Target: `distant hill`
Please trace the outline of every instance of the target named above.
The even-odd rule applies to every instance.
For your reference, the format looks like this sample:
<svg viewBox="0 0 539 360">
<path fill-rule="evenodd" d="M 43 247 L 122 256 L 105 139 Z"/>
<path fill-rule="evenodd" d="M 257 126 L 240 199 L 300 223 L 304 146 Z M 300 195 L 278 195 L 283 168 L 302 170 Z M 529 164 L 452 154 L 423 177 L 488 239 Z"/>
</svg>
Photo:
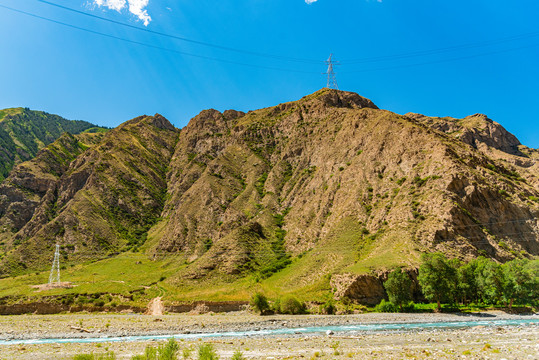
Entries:
<svg viewBox="0 0 539 360">
<path fill-rule="evenodd" d="M 63 132 L 69 132 L 73 134 L 77 134 L 96 126 L 86 121 L 77 121 L 67 120 L 59 116 L 40 111 L 33 111 L 26 108 L 11 108 L 9 109 L 0 110 L 0 181 L 7 177 L 9 173 L 15 164 L 32 159 L 40 150 L 57 139 Z"/>
<path fill-rule="evenodd" d="M 155 274 L 167 269 L 169 277 L 163 284 L 185 296 L 242 299 L 237 289 L 262 288 L 269 292 L 296 293 L 313 298 L 331 290 L 330 283 L 353 275 L 382 273 L 399 266 L 415 269 L 423 252 L 441 251 L 452 257 L 468 259 L 482 255 L 504 261 L 517 257 L 529 258 L 539 256 L 539 152 L 524 146 L 501 126 L 480 113 L 463 119 L 425 117 L 418 114 L 399 115 L 379 108 L 369 100 L 354 93 L 324 89 L 299 100 L 249 112 L 204 110 L 179 131 L 160 115 L 137 117 L 99 137 L 88 139 L 66 135 L 30 161 L 17 165 L 0 190 L 0 224 L 3 228 L 0 269 L 4 276 L 48 267 L 56 242 L 62 245 L 63 263 L 74 264 L 105 258 L 126 260 L 121 253 L 137 253 L 169 265 L 156 265 Z"/>
</svg>

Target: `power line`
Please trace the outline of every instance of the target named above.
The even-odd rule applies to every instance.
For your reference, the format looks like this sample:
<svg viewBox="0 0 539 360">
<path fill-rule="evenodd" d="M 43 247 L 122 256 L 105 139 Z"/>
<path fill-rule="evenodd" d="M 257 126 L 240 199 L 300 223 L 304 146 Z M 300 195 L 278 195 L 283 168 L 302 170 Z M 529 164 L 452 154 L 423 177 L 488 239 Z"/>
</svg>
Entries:
<svg viewBox="0 0 539 360">
<path fill-rule="evenodd" d="M 474 58 L 478 57 L 510 52 L 527 48 L 539 46 L 539 43 L 532 44 L 501 50 L 482 53 L 471 55 L 459 57 L 451 58 L 412 64 L 400 65 L 385 67 L 369 69 L 356 70 L 341 72 L 344 73 L 356 73 L 378 71 L 389 70 L 405 68 L 421 66 L 456 61 Z"/>
<path fill-rule="evenodd" d="M 22 14 L 39 19 L 85 32 L 133 44 L 144 46 L 150 48 L 179 54 L 192 57 L 220 62 L 249 67 L 295 73 L 318 74 L 317 72 L 313 72 L 265 66 L 245 63 L 201 55 L 194 54 L 172 49 L 136 41 L 121 37 L 104 33 L 86 28 L 59 21 L 32 13 L 6 6 L 0 4 L 0 7 L 8 10 Z"/>
<path fill-rule="evenodd" d="M 420 56 L 431 55 L 459 50 L 491 46 L 497 44 L 516 41 L 533 37 L 539 37 L 539 32 L 532 32 L 530 33 L 520 34 L 504 38 L 475 43 L 457 45 L 453 46 L 434 49 L 421 50 L 405 53 L 373 57 L 369 57 L 357 59 L 340 61 L 345 65 L 374 62 L 387 61 L 415 57 Z"/>
<path fill-rule="evenodd" d="M 288 57 L 284 56 L 257 52 L 230 47 L 191 39 L 180 36 L 157 31 L 132 25 L 75 9 L 45 0 L 36 0 L 36 1 L 82 15 L 94 18 L 126 27 L 153 34 L 196 44 L 235 52 L 287 61 L 299 62 L 315 64 L 319 64 L 324 62 L 317 60 Z M 484 47 L 539 36 L 539 32 L 531 32 L 529 33 L 519 34 L 503 38 L 474 43 L 464 44 L 434 49 L 421 50 L 405 53 L 366 58 L 352 59 L 339 62 L 344 65 L 373 62 L 387 61 L 406 58 L 429 55 L 465 49 Z"/>
<path fill-rule="evenodd" d="M 159 50 L 170 52 L 192 57 L 249 67 L 295 73 L 313 74 L 317 74 L 317 72 L 258 65 L 190 53 L 141 42 L 85 28 L 3 5 L 0 5 L 0 7 L 15 12 L 89 33 Z M 164 36 L 198 44 L 227 50 L 270 58 L 283 60 L 316 64 L 323 63 L 318 61 L 303 59 L 291 58 L 268 54 L 259 53 L 212 44 L 142 28 L 81 11 L 43 0 L 36 0 L 36 1 L 61 8 L 105 21 L 157 35 Z M 479 43 L 455 46 L 451 47 L 419 51 L 409 53 L 361 59 L 339 62 L 339 64 L 349 64 L 369 62 L 377 62 L 436 53 L 474 47 L 485 46 L 539 36 L 539 32 L 516 35 L 508 38 L 489 41 L 483 44 Z M 378 71 L 390 70 L 456 61 L 518 50 L 531 47 L 539 46 L 539 43 L 512 48 L 453 58 L 410 64 L 368 69 L 345 71 L 341 73 L 354 73 Z"/>
<path fill-rule="evenodd" d="M 44 0 L 36 0 L 36 1 L 72 12 L 122 26 L 156 35 L 186 42 L 233 52 L 269 58 L 286 61 L 306 63 L 317 64 L 321 64 L 322 62 L 318 60 L 295 58 L 277 55 L 262 53 L 246 50 L 210 43 L 191 39 L 180 36 L 157 31 L 140 27 L 92 14 Z"/>
</svg>

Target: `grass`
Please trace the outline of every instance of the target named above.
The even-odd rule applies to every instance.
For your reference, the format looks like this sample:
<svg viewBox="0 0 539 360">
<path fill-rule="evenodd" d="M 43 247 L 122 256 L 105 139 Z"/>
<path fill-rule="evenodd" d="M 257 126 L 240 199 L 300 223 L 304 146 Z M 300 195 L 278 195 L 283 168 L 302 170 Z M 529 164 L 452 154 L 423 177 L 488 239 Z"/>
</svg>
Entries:
<svg viewBox="0 0 539 360">
<path fill-rule="evenodd" d="M 75 296 L 75 303 L 79 294 L 118 294 L 124 297 L 105 300 L 105 305 L 110 306 L 111 302 L 124 305 L 145 306 L 151 297 L 162 296 L 166 303 L 200 301 L 248 301 L 255 292 L 262 292 L 272 300 L 292 294 L 302 301 L 317 300 L 331 293 L 330 280 L 332 274 L 349 272 L 358 274 L 367 273 L 373 268 L 390 268 L 405 265 L 416 256 L 411 248 L 411 243 L 404 241 L 400 233 L 385 233 L 363 249 L 365 255 L 355 263 L 358 246 L 361 240 L 363 225 L 352 218 L 345 218 L 313 249 L 299 256 L 291 258 L 289 265 L 266 278 L 259 278 L 257 271 L 236 276 L 220 274 L 197 280 L 187 280 L 182 277 L 183 269 L 188 266 L 183 255 L 170 256 L 163 260 L 152 261 L 144 252 L 135 253 L 129 252 L 121 254 L 109 259 L 69 267 L 61 272 L 61 280 L 71 282 L 76 286 L 70 289 L 56 289 L 38 293 L 30 286 L 48 282 L 48 271 L 4 279 L 0 279 L 0 297 L 20 295 L 34 299 L 45 296 Z M 163 221 L 150 232 L 148 241 L 141 250 L 146 250 L 152 247 L 160 236 L 166 221 Z M 104 298 L 89 298 L 94 304 Z"/>
<path fill-rule="evenodd" d="M 327 238 L 318 244 L 316 248 L 308 252 L 300 258 L 295 258 L 289 266 L 261 283 L 261 286 L 270 297 L 277 297 L 278 295 L 295 294 L 302 300 L 316 299 L 330 291 L 328 274 L 340 271 L 348 264 L 354 262 L 354 254 L 358 243 L 361 226 L 353 219 L 349 218 L 343 220 Z"/>
<path fill-rule="evenodd" d="M 149 296 L 153 296 L 152 292 L 159 293 L 156 285 L 162 276 L 167 277 L 176 272 L 181 265 L 177 264 L 174 258 L 170 258 L 165 261 L 150 261 L 146 255 L 139 253 L 123 253 L 113 258 L 75 266 L 61 271 L 61 280 L 71 282 L 76 286 L 70 289 L 57 289 L 41 292 L 31 288 L 32 285 L 43 284 L 48 281 L 48 271 L 35 274 L 29 274 L 13 278 L 0 279 L 0 296 L 19 295 L 38 297 L 54 295 L 108 293 L 119 294 L 130 296 L 135 290 L 144 290 L 144 285 L 152 288 L 145 291 Z"/>
</svg>

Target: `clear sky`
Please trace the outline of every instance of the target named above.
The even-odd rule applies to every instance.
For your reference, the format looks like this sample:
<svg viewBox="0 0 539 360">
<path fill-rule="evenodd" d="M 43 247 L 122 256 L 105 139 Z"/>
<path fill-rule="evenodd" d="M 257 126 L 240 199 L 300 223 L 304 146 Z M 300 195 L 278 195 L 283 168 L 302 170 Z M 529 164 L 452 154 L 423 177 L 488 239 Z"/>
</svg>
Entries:
<svg viewBox="0 0 539 360">
<path fill-rule="evenodd" d="M 38 0 L 0 0 L 0 108 L 24 106 L 112 127 L 138 115 L 160 113 L 180 128 L 191 118 L 206 108 L 250 110 L 298 99 L 325 86 L 324 62 L 332 52 L 341 65 L 336 67 L 339 89 L 356 92 L 374 101 L 379 107 L 399 113 L 415 112 L 433 116 L 461 117 L 481 112 L 503 125 L 529 147 L 539 147 L 539 1 L 457 0 L 448 1 L 416 0 L 46 0 L 78 11 L 126 24 L 130 27 L 56 7 Z M 5 6 L 55 21 L 50 21 L 9 10 Z M 67 27 L 60 22 L 80 28 Z"/>
</svg>

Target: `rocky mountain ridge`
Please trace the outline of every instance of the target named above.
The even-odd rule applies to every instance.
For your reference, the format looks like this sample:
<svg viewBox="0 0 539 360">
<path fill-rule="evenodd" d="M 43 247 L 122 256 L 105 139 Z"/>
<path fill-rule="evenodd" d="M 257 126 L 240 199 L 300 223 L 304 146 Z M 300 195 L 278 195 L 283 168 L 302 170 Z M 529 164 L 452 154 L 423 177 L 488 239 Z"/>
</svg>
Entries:
<svg viewBox="0 0 539 360">
<path fill-rule="evenodd" d="M 50 251 L 57 242 L 63 245 L 64 260 L 72 263 L 115 255 L 123 251 L 141 251 L 155 259 L 170 257 L 186 264 L 168 281 L 177 285 L 196 284 L 205 279 L 226 283 L 253 276 L 259 281 L 274 281 L 286 290 L 328 287 L 330 276 L 383 271 L 398 266 L 415 267 L 422 252 L 439 251 L 464 259 L 484 255 L 503 261 L 515 257 L 539 256 L 539 222 L 538 158 L 536 150 L 523 147 L 514 136 L 482 114 L 459 119 L 428 117 L 416 114 L 399 115 L 379 108 L 369 100 L 353 93 L 324 89 L 300 100 L 250 112 L 205 110 L 179 131 L 160 115 L 139 117 L 117 127 L 81 151 L 76 137 L 62 139 L 68 157 L 46 162 L 64 164 L 61 170 L 41 165 L 46 153 L 18 166 L 0 188 L 0 222 L 3 226 L 4 252 L 0 269 L 5 275 L 39 267 L 49 261 Z M 24 185 L 24 179 L 36 179 L 36 189 Z M 26 186 L 31 194 L 16 192 L 20 186 Z M 32 175 L 35 168 L 41 169 L 42 176 Z M 15 219 L 16 210 L 26 215 Z M 28 206 L 20 205 L 25 195 Z"/>
</svg>

